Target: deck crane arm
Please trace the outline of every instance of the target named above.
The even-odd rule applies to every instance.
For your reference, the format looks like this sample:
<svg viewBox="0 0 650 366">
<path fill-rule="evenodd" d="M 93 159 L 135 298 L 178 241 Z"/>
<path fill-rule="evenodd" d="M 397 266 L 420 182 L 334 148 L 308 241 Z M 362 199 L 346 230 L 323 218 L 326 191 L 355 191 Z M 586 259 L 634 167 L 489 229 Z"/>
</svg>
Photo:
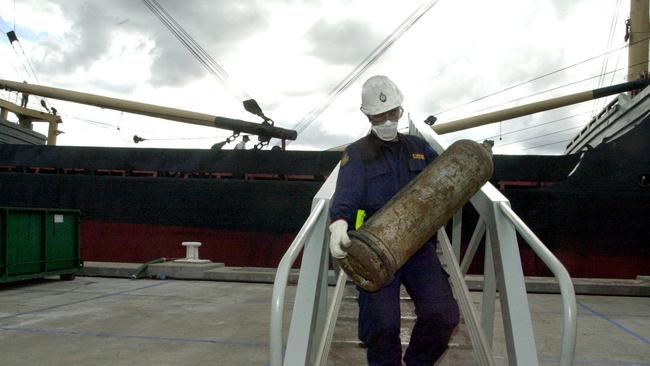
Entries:
<svg viewBox="0 0 650 366">
<path fill-rule="evenodd" d="M 297 139 L 297 131 L 273 126 L 272 120 L 261 114 L 255 113 L 257 109 L 246 107 L 252 113 L 257 114 L 265 120 L 261 123 L 257 123 L 184 110 L 97 95 L 68 90 L 0 79 L 0 88 L 50 98 L 132 113 L 170 120 L 179 122 L 230 130 L 236 133 L 245 133 L 259 136 L 261 141 L 277 138 L 283 141 Z M 253 105 L 251 101 L 246 101 L 244 106 Z"/>
</svg>

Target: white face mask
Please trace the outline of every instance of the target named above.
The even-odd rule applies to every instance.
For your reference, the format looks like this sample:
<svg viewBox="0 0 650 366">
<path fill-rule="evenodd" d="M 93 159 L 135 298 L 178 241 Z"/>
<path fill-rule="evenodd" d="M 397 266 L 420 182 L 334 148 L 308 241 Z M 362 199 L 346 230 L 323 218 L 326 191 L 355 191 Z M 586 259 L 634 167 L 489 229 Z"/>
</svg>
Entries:
<svg viewBox="0 0 650 366">
<path fill-rule="evenodd" d="M 391 141 L 395 139 L 397 135 L 397 129 L 398 125 L 397 121 L 386 120 L 383 124 L 377 125 L 372 125 L 372 130 L 376 136 L 380 139 L 384 141 Z"/>
</svg>

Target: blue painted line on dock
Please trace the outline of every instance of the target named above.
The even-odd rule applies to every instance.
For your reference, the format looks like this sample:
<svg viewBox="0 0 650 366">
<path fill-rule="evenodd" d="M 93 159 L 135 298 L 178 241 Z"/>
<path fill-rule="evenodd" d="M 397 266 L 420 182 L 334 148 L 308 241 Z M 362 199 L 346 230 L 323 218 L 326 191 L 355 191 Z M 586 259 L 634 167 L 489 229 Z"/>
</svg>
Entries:
<svg viewBox="0 0 650 366">
<path fill-rule="evenodd" d="M 261 343 L 237 341 L 233 341 L 206 339 L 181 338 L 173 337 L 152 336 L 134 335 L 126 335 L 107 333 L 94 332 L 74 331 L 55 329 L 40 329 L 16 327 L 12 327 L 0 326 L 0 330 L 28 333 L 49 334 L 71 336 L 91 337 L 102 338 L 129 339 L 133 339 L 149 341 L 182 343 L 207 344 L 214 344 L 230 346 L 263 347 L 268 348 L 268 343 Z"/>
<path fill-rule="evenodd" d="M 593 314 L 611 323 L 630 335 L 638 339 L 644 343 L 650 345 L 650 339 L 647 338 L 629 329 L 623 325 L 616 321 L 608 317 L 604 314 L 597 311 L 578 301 L 578 305 Z"/>
<path fill-rule="evenodd" d="M 133 289 L 125 290 L 107 294 L 93 297 L 88 299 L 80 300 L 68 303 L 56 305 L 48 307 L 25 312 L 0 317 L 0 320 L 4 320 L 45 311 L 82 303 L 109 297 L 116 296 L 149 288 L 161 286 L 170 282 L 168 281 L 161 281 L 160 283 L 156 283 L 149 285 Z"/>
<path fill-rule="evenodd" d="M 645 362 L 641 361 L 627 360 L 601 360 L 581 359 L 577 359 L 579 360 L 574 360 L 573 365 L 604 365 L 608 366 L 610 365 L 633 366 L 650 366 L 650 363 Z M 552 359 L 544 359 L 545 362 L 559 363 L 559 358 L 554 358 Z"/>
<path fill-rule="evenodd" d="M 22 290 L 21 293 L 49 293 L 57 295 L 71 294 L 92 295 L 104 295 L 104 293 L 100 291 L 88 291 L 72 290 L 40 289 L 28 289 L 26 290 Z M 125 296 L 140 297 L 156 297 L 167 298 L 178 297 L 180 296 L 168 295 L 142 294 L 137 294 L 125 293 L 127 294 L 120 294 Z"/>
<path fill-rule="evenodd" d="M 613 366 L 611 365 L 620 366 L 650 366 L 650 363 L 644 361 L 628 360 L 606 360 L 584 359 L 574 359 L 573 365 L 600 365 Z M 551 363 L 556 364 L 560 362 L 560 358 L 556 357 L 541 357 L 539 361 L 546 363 Z M 494 356 L 493 359 L 503 360 L 507 360 L 508 358 L 504 356 Z"/>
</svg>

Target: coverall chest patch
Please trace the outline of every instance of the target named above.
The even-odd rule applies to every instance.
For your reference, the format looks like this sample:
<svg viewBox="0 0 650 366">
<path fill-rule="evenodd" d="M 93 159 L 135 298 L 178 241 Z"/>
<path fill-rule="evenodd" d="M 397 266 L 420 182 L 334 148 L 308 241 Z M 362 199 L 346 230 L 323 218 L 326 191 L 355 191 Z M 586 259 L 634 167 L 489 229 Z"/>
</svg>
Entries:
<svg viewBox="0 0 650 366">
<path fill-rule="evenodd" d="M 341 167 L 345 166 L 348 162 L 349 162 L 350 158 L 347 152 L 345 152 L 342 157 L 341 162 Z"/>
</svg>

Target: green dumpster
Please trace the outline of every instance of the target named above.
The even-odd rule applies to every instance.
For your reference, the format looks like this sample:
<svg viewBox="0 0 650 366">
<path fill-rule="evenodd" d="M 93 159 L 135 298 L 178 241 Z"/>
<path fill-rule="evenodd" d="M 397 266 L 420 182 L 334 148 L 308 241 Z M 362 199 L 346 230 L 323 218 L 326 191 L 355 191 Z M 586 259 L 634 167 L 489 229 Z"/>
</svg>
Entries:
<svg viewBox="0 0 650 366">
<path fill-rule="evenodd" d="M 44 209 L 0 207 L 0 283 L 10 282 L 59 275 L 63 279 L 72 279 L 81 266 L 79 229 L 80 223 L 80 211 L 64 209 Z"/>
</svg>

